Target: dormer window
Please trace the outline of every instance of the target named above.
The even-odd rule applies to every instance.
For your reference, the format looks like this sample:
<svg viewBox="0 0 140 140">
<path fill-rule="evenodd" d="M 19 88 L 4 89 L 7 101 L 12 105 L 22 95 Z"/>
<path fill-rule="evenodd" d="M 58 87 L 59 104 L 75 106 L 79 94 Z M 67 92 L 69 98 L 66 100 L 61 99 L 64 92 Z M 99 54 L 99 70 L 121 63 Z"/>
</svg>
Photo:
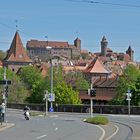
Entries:
<svg viewBox="0 0 140 140">
<path fill-rule="evenodd" d="M 23 58 L 23 55 L 21 54 L 19 54 L 19 58 Z"/>
</svg>

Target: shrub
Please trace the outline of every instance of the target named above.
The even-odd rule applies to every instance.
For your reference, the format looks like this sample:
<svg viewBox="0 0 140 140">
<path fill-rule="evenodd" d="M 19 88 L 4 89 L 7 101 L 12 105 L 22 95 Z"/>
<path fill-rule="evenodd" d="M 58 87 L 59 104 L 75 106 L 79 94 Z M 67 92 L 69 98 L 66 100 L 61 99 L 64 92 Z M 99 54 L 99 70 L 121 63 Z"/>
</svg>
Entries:
<svg viewBox="0 0 140 140">
<path fill-rule="evenodd" d="M 109 122 L 107 118 L 103 116 L 94 116 L 96 117 L 88 118 L 87 117 L 86 122 L 94 124 L 100 124 L 105 125 L 109 123 L 107 122 Z"/>
</svg>

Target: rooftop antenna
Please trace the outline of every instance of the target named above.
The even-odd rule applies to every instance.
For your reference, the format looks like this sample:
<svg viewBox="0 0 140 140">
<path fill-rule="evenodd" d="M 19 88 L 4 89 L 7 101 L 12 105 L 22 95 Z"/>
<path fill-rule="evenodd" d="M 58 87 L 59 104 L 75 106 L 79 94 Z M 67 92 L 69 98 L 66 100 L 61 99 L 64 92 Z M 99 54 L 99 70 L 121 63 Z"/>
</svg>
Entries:
<svg viewBox="0 0 140 140">
<path fill-rule="evenodd" d="M 77 30 L 76 33 L 77 39 L 79 35 L 79 32 Z"/>
<path fill-rule="evenodd" d="M 15 20 L 16 26 L 16 31 L 18 31 L 18 20 L 17 19 Z"/>
</svg>

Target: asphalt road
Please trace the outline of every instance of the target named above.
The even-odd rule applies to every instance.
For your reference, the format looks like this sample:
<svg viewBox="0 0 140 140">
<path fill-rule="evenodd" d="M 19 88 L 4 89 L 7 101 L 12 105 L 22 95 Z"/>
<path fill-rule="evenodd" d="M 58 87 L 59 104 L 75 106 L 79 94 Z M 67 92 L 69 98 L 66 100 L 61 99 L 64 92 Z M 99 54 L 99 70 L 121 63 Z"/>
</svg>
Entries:
<svg viewBox="0 0 140 140">
<path fill-rule="evenodd" d="M 5 131 L 0 132 L 0 139 L 3 140 L 49 140 L 93 140 L 98 140 L 101 138 L 102 134 L 102 130 L 97 126 L 85 123 L 81 120 L 81 118 L 64 115 L 57 115 L 53 114 L 46 117 L 41 116 L 33 117 L 28 121 L 26 121 L 21 113 L 12 112 L 7 114 L 7 118 L 8 122 L 16 123 L 15 124 L 15 126 Z"/>
<path fill-rule="evenodd" d="M 4 131 L 0 132 L 0 140 L 129 140 L 131 139 L 136 140 L 140 140 L 139 134 L 140 126 L 140 116 L 135 116 L 129 117 L 126 115 L 106 115 L 109 119 L 112 122 L 107 126 L 99 126 L 86 123 L 82 121 L 85 117 L 86 118 L 90 116 L 87 114 L 83 114 L 61 113 L 54 113 L 50 114 L 46 117 L 42 116 L 31 117 L 31 120 L 27 121 L 24 119 L 23 112 L 21 111 L 8 111 L 7 115 L 7 119 L 9 123 L 15 123 L 15 126 Z M 136 130 L 133 128 L 137 128 Z M 132 134 L 137 134 L 135 135 Z"/>
</svg>

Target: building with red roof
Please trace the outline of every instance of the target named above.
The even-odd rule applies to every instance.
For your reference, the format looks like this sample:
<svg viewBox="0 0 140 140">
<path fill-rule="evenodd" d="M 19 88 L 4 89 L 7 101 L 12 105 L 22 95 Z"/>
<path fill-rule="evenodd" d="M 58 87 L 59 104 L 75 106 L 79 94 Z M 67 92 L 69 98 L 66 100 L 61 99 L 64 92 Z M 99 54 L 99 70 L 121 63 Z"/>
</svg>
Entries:
<svg viewBox="0 0 140 140">
<path fill-rule="evenodd" d="M 24 67 L 22 66 L 28 65 L 32 63 L 32 61 L 28 56 L 24 48 L 20 37 L 18 31 L 16 31 L 16 32 L 10 47 L 8 51 L 7 50 L 7 54 L 3 61 L 3 66 L 5 66 L 12 70 L 12 71 L 17 72 L 19 68 Z"/>
<path fill-rule="evenodd" d="M 116 95 L 116 89 L 118 77 L 113 75 L 112 77 L 112 72 L 107 69 L 104 65 L 99 59 L 97 56 L 95 59 L 94 58 L 85 69 L 84 72 L 85 75 L 87 80 L 91 83 L 91 88 L 97 89 L 96 90 L 96 96 L 92 98 L 96 104 L 105 104 L 109 101 L 113 99 Z M 79 96 L 84 103 L 89 103 L 89 102 L 91 98 L 88 94 L 88 93 L 87 89 L 86 91 L 79 91 Z"/>
<path fill-rule="evenodd" d="M 78 58 L 80 57 L 81 47 L 81 40 L 78 38 L 77 37 L 74 41 L 74 45 L 73 43 L 72 45 L 67 42 L 63 41 L 43 41 L 33 40 L 27 41 L 26 47 L 29 53 L 29 57 L 33 60 L 35 57 L 39 57 L 42 61 L 46 61 L 46 59 L 50 57 L 51 54 L 54 57 L 64 57 L 69 59 Z M 51 47 L 51 53 L 50 51 L 47 47 Z"/>
</svg>

